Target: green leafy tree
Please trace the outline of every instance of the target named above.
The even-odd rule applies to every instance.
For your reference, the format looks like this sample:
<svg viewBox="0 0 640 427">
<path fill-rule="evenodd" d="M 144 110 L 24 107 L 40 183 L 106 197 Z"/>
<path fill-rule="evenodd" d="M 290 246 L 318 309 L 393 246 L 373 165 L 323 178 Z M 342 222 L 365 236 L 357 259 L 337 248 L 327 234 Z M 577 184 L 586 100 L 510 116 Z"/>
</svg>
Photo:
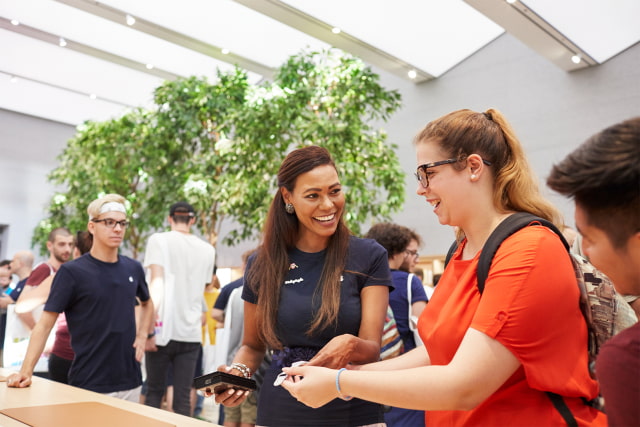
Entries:
<svg viewBox="0 0 640 427">
<path fill-rule="evenodd" d="M 197 224 L 201 232 L 215 245 L 223 220 L 232 220 L 235 227 L 224 239 L 231 245 L 257 236 L 276 188 L 275 175 L 282 160 L 290 150 L 312 143 L 326 147 L 335 158 L 348 198 L 347 222 L 354 232 L 360 233 L 360 225 L 371 219 L 387 219 L 404 204 L 404 176 L 395 152 L 396 146 L 386 142 L 386 134 L 372 124 L 388 120 L 400 106 L 400 94 L 381 88 L 378 77 L 358 59 L 335 50 L 319 52 L 304 52 L 290 58 L 279 70 L 272 82 L 250 85 L 244 72 L 219 73 L 215 85 L 202 78 L 193 77 L 164 83 L 155 92 L 156 109 L 150 111 L 136 110 L 116 120 L 84 123 L 60 156 L 60 166 L 50 174 L 50 180 L 66 190 L 54 196 L 48 210 L 48 216 L 35 230 L 34 243 L 43 243 L 50 228 L 61 225 L 80 230 L 86 226 L 86 206 L 101 193 L 115 192 L 125 196 L 133 215 L 126 242 L 135 257 L 143 248 L 148 236 L 162 226 L 169 205 L 179 199 L 189 200 L 200 213 Z"/>
</svg>

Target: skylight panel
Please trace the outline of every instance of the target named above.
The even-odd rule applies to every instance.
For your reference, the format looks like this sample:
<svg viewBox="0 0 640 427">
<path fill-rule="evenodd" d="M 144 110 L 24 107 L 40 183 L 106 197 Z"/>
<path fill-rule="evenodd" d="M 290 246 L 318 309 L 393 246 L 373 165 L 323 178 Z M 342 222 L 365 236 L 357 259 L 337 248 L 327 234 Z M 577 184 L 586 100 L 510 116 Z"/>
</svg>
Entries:
<svg viewBox="0 0 640 427">
<path fill-rule="evenodd" d="M 552 0 L 527 0 L 522 2 L 537 14 L 541 16 L 550 24 L 598 62 L 602 63 L 640 41 L 640 0 L 619 0 L 613 1 L 591 0 L 564 0 L 560 2 Z"/>
<path fill-rule="evenodd" d="M 459 0 L 433 0 L 429 1 L 399 0 L 391 2 L 384 0 L 361 0 L 357 1 L 327 0 L 313 2 L 305 0 L 282 0 L 286 3 L 335 27 L 361 40 L 437 77 L 503 33 L 503 29 L 468 5 Z"/>
</svg>

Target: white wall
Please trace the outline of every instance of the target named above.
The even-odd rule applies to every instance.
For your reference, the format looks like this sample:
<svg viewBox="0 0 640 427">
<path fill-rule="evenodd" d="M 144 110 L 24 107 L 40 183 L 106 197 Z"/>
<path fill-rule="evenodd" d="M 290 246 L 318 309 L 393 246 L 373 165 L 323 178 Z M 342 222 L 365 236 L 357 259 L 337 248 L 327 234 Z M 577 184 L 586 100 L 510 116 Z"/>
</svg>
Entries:
<svg viewBox="0 0 640 427">
<path fill-rule="evenodd" d="M 0 249 L 0 259 L 10 259 L 18 250 L 31 249 L 32 230 L 44 216 L 50 198 L 54 190 L 53 186 L 47 182 L 47 176 L 57 165 L 56 157 L 61 153 L 66 143 L 74 134 L 76 130 L 72 126 L 0 109 L 0 225 L 8 225 L 6 240 Z M 35 253 L 37 260 L 41 260 L 38 253 Z"/>
<path fill-rule="evenodd" d="M 406 174 L 406 208 L 394 217 L 395 221 L 413 228 L 423 236 L 425 243 L 420 252 L 426 255 L 444 254 L 454 236 L 450 229 L 438 224 L 429 206 L 415 194 L 415 180 L 412 175 L 416 165 L 411 140 L 415 133 L 429 121 L 456 109 L 467 108 L 481 111 L 491 107 L 501 110 L 514 127 L 527 151 L 533 167 L 543 185 L 551 166 L 592 134 L 611 124 L 640 114 L 640 43 L 599 66 L 572 73 L 562 71 L 511 36 L 505 34 L 436 80 L 416 85 L 377 70 L 385 87 L 402 92 L 404 108 L 383 126 L 388 132 L 389 139 L 399 145 L 399 155 Z M 55 159 L 74 132 L 74 127 L 0 110 L 0 224 L 9 224 L 8 246 L 1 248 L 0 257 L 10 257 L 15 251 L 29 247 L 32 230 L 41 218 L 52 191 L 45 177 L 56 165 Z M 254 246 L 256 242 L 246 242 L 236 247 L 217 246 L 219 267 L 239 266 L 241 253 Z M 569 201 L 550 195 L 567 217 L 567 222 L 573 225 L 573 209 Z"/>
</svg>

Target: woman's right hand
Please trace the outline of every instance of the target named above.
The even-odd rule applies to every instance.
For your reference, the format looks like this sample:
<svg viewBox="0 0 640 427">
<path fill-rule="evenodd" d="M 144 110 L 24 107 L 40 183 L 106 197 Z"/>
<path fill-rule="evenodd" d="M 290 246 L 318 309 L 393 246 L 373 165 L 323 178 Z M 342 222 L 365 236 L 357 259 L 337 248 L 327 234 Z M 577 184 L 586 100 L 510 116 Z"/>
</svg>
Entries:
<svg viewBox="0 0 640 427">
<path fill-rule="evenodd" d="M 214 393 L 213 389 L 207 388 L 202 390 L 204 393 L 205 397 L 215 396 L 215 401 L 217 404 L 221 404 L 228 407 L 232 407 L 240 405 L 246 398 L 249 395 L 250 391 L 231 388 L 224 389 L 217 393 Z M 217 371 L 233 374 L 231 375 L 242 376 L 237 374 L 231 373 L 232 369 L 225 365 L 220 365 Z"/>
<path fill-rule="evenodd" d="M 213 394 L 215 395 L 215 402 L 224 406 L 228 407 L 232 407 L 240 405 L 246 398 L 251 392 L 244 390 L 237 390 L 233 388 L 228 388 L 219 393 L 215 393 L 211 393 L 209 388 L 205 392 L 205 396 L 210 396 Z"/>
</svg>

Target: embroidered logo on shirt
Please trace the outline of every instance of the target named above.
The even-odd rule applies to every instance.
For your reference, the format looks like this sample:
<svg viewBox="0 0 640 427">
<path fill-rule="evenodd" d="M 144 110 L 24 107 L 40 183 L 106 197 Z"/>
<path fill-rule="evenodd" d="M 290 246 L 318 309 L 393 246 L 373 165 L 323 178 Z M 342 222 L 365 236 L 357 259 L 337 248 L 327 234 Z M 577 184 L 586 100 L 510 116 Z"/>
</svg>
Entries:
<svg viewBox="0 0 640 427">
<path fill-rule="evenodd" d="M 289 270 L 292 270 L 298 268 L 297 264 L 293 263 L 291 263 L 289 267 Z"/>
<path fill-rule="evenodd" d="M 129 276 L 129 280 L 132 284 L 134 281 L 134 280 L 132 276 Z"/>
</svg>

